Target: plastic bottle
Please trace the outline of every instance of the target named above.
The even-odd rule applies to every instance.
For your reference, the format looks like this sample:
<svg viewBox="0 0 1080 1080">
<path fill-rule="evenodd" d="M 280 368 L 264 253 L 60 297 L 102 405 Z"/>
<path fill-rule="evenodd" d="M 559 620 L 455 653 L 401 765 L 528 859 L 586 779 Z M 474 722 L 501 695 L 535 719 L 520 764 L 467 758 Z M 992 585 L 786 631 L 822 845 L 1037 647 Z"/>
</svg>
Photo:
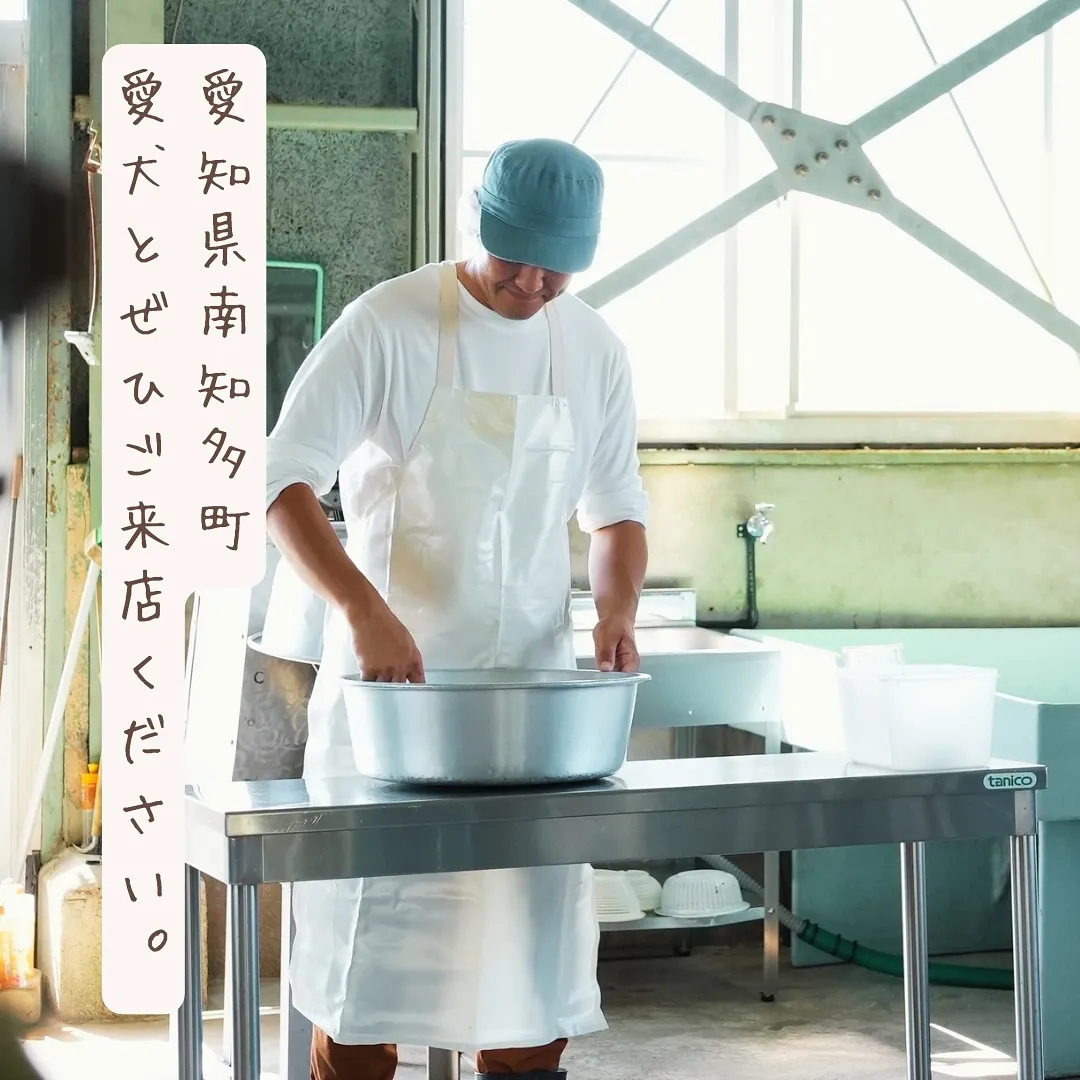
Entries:
<svg viewBox="0 0 1080 1080">
<path fill-rule="evenodd" d="M 34 970 L 36 926 L 36 900 L 34 896 L 25 893 L 22 885 L 11 881 L 0 883 L 0 909 L 2 913 L 0 927 L 0 988 L 28 987 L 34 983 Z"/>
<path fill-rule="evenodd" d="M 86 770 L 81 777 L 81 807 L 83 818 L 83 846 L 88 848 L 93 838 L 92 832 L 96 792 L 99 778 L 98 773 L 99 767 L 98 763 L 89 763 Z"/>
<path fill-rule="evenodd" d="M 35 897 L 24 893 L 21 886 L 16 886 L 16 894 L 5 907 L 9 921 L 11 960 L 11 980 L 14 986 L 23 987 L 31 985 L 34 977 L 34 965 L 36 918 L 36 904 Z"/>
<path fill-rule="evenodd" d="M 12 937 L 9 925 L 9 919 L 5 907 L 0 907 L 0 990 L 8 989 L 15 985 L 12 968 Z"/>
</svg>

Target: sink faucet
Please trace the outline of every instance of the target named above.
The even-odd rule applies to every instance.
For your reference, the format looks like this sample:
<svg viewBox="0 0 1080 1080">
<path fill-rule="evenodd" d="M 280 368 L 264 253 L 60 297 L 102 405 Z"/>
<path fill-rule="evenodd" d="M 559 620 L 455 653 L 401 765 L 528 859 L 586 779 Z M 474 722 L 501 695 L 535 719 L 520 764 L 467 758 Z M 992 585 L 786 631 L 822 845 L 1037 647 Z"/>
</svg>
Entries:
<svg viewBox="0 0 1080 1080">
<path fill-rule="evenodd" d="M 745 523 L 746 534 L 754 539 L 766 544 L 774 529 L 774 525 L 768 516 L 770 511 L 775 510 L 775 504 L 760 503 L 755 505 L 754 512 Z"/>
</svg>

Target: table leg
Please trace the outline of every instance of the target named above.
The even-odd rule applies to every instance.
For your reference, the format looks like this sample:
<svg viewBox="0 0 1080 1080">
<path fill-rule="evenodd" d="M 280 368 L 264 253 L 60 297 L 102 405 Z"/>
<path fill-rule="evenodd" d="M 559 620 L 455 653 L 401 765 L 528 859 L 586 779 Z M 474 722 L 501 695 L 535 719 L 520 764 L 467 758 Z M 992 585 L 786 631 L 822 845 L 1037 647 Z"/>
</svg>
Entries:
<svg viewBox="0 0 1080 1080">
<path fill-rule="evenodd" d="M 697 729 L 693 727 L 679 727 L 674 730 L 674 753 L 677 760 L 697 757 Z M 676 955 L 682 957 L 688 957 L 692 954 L 693 940 L 691 933 L 685 930 L 676 937 L 674 947 Z M 695 858 L 675 860 L 674 873 L 680 873 L 694 870 L 698 864 Z"/>
<path fill-rule="evenodd" d="M 1010 856 L 1012 903 L 1013 949 L 1018 1080 L 1043 1080 L 1043 1060 L 1041 982 L 1038 933 L 1037 842 L 1034 834 L 1010 837 Z"/>
<path fill-rule="evenodd" d="M 289 975 L 291 964 L 291 953 L 295 935 L 295 925 L 292 915 L 292 886 L 285 882 L 281 887 L 281 912 L 280 1007 L 279 1050 L 279 1074 L 282 1080 L 309 1080 L 312 1033 L 312 1023 L 296 1010 L 292 1001 Z"/>
<path fill-rule="evenodd" d="M 234 979 L 234 959 L 229 943 L 233 941 L 235 930 L 232 891 L 226 888 L 225 901 L 225 934 L 226 948 L 224 954 L 223 1013 L 221 1053 L 221 1063 L 231 1070 L 234 1059 L 233 1015 L 235 994 Z"/>
<path fill-rule="evenodd" d="M 925 875 L 925 847 L 922 842 L 901 844 L 902 921 L 907 1073 L 908 1080 L 931 1080 L 931 1060 L 929 1006 L 929 983 Z"/>
<path fill-rule="evenodd" d="M 764 856 L 764 869 L 763 896 L 765 911 L 763 926 L 764 955 L 763 960 L 763 987 L 760 998 L 765 1002 L 773 1002 L 778 988 L 779 970 L 780 927 L 778 914 L 779 896 L 780 858 L 779 852 L 766 852 Z"/>
<path fill-rule="evenodd" d="M 200 872 L 191 866 L 185 866 L 185 996 L 177 1015 L 179 1067 L 179 1080 L 203 1080 L 202 1047 L 203 1033 L 202 1010 L 200 901 Z"/>
<path fill-rule="evenodd" d="M 460 1055 L 455 1051 L 449 1051 L 433 1048 L 428 1048 L 427 1057 L 427 1080 L 459 1080 L 460 1074 Z"/>
<path fill-rule="evenodd" d="M 232 884 L 228 887 L 232 905 L 232 971 L 234 978 L 232 1005 L 233 1053 L 232 1070 L 233 1080 L 260 1080 L 261 1068 L 260 1024 L 260 990 L 258 896 L 257 886 Z"/>
<path fill-rule="evenodd" d="M 763 897 L 765 912 L 763 926 L 763 985 L 761 996 L 763 1002 L 773 1002 L 778 988 L 779 974 L 780 928 L 778 909 L 780 898 L 780 852 L 765 852 L 764 856 Z M 780 723 L 769 723 L 765 735 L 765 754 L 777 754 L 782 752 L 782 732 Z"/>
</svg>

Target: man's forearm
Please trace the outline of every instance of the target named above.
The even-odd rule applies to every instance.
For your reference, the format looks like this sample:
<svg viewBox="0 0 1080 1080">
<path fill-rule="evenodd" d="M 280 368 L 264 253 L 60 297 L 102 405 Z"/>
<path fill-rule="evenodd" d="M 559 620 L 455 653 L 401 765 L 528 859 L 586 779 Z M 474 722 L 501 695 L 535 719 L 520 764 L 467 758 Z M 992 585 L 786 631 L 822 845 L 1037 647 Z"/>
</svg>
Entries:
<svg viewBox="0 0 1080 1080">
<path fill-rule="evenodd" d="M 299 483 L 285 488 L 266 511 L 266 529 L 282 556 L 286 558 L 305 584 L 325 600 L 343 611 L 350 620 L 366 616 L 381 600 L 376 590 L 350 559 L 314 493 L 307 484 Z"/>
<path fill-rule="evenodd" d="M 598 617 L 602 619 L 613 618 L 635 619 L 647 568 L 648 554 L 646 529 L 637 522 L 625 521 L 596 531 L 590 537 L 589 560 L 589 574 L 590 586 Z"/>
</svg>

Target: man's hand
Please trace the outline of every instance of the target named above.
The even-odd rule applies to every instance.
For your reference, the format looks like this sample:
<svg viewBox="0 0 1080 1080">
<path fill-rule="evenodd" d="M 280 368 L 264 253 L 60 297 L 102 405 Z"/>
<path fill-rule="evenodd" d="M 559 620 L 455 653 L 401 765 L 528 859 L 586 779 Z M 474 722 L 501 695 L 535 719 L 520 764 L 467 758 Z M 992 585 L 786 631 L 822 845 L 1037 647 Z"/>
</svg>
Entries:
<svg viewBox="0 0 1080 1080">
<path fill-rule="evenodd" d="M 637 673 L 639 665 L 639 656 L 636 644 L 634 623 L 632 619 L 608 617 L 598 621 L 593 631 L 595 657 L 598 669 L 603 672 L 613 671 L 631 673 Z"/>
<path fill-rule="evenodd" d="M 361 617 L 349 617 L 354 649 L 360 665 L 362 678 L 366 681 L 423 683 L 425 679 L 423 663 L 420 653 L 411 635 L 385 603 L 381 601 Z"/>
</svg>

